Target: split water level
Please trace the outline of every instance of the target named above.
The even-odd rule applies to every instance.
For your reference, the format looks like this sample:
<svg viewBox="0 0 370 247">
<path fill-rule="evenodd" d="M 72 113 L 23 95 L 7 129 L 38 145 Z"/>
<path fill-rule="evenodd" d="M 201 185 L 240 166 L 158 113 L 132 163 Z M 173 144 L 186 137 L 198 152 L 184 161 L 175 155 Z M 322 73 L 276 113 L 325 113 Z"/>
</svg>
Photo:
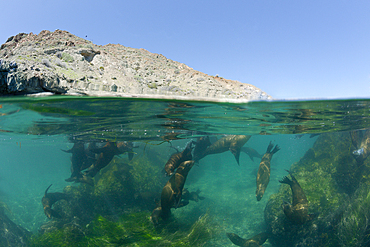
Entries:
<svg viewBox="0 0 370 247">
<path fill-rule="evenodd" d="M 234 246 L 338 246 L 368 246 L 370 241 L 370 157 L 370 100 L 279 101 L 239 103 L 223 103 L 137 99 L 49 96 L 37 98 L 27 97 L 4 97 L 0 103 L 0 242 L 1 246 Z"/>
</svg>

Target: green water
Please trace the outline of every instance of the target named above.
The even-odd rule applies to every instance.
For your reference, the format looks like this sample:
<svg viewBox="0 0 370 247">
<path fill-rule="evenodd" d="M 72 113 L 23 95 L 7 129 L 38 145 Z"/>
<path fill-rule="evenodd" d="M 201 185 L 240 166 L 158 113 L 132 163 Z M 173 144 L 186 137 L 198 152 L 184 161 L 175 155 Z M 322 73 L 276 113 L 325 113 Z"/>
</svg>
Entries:
<svg viewBox="0 0 370 247">
<path fill-rule="evenodd" d="M 246 239 L 265 231 L 273 233 L 263 246 L 367 246 L 368 224 L 359 219 L 370 215 L 366 209 L 370 179 L 370 158 L 359 165 L 354 158 L 350 132 L 369 128 L 370 100 L 275 101 L 269 102 L 253 102 L 240 104 L 112 98 L 66 97 L 53 96 L 40 98 L 22 97 L 2 98 L 0 102 L 0 148 L 2 155 L 0 166 L 0 200 L 6 204 L 4 211 L 13 222 L 31 232 L 30 244 L 34 246 L 86 246 L 234 246 L 226 236 L 226 232 L 232 232 Z M 256 177 L 261 158 L 252 159 L 242 151 L 239 166 L 230 151 L 206 156 L 190 170 L 184 187 L 191 191 L 199 191 L 204 200 L 194 201 L 183 207 L 171 210 L 172 218 L 155 229 L 149 218 L 155 206 L 154 199 L 160 199 L 161 190 L 170 177 L 164 176 L 163 168 L 170 156 L 177 151 L 182 151 L 190 140 L 196 141 L 198 137 L 207 136 L 214 142 L 227 135 L 252 135 L 244 146 L 255 149 L 259 154 L 264 154 L 270 141 L 280 146 L 281 150 L 272 156 L 270 181 L 261 202 L 256 200 Z M 81 183 L 65 182 L 71 175 L 71 154 L 61 151 L 71 149 L 77 141 L 87 144 L 95 142 L 99 147 L 109 142 L 131 141 L 135 147 L 133 160 L 129 160 L 127 154 L 118 155 L 94 177 L 94 186 Z M 286 218 L 280 206 L 283 200 L 291 202 L 291 193 L 289 187 L 278 182 L 288 174 L 285 170 L 291 170 L 306 193 L 314 219 L 302 225 L 293 225 Z M 74 196 L 70 201 L 60 200 L 52 207 L 62 215 L 61 219 L 49 219 L 45 216 L 41 202 L 45 189 L 51 184 L 50 192 L 64 192 Z M 351 227 L 356 234 L 341 236 Z"/>
</svg>

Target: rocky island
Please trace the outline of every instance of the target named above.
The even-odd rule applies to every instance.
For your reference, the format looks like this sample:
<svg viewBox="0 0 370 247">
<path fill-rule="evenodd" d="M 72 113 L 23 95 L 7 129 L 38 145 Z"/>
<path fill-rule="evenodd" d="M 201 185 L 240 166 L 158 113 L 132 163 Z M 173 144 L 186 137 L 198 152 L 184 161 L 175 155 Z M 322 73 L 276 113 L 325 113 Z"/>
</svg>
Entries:
<svg viewBox="0 0 370 247">
<path fill-rule="evenodd" d="M 0 48 L 0 95 L 8 95 L 50 93 L 57 94 L 98 96 L 110 96 L 148 98 L 221 101 L 237 101 L 264 100 L 273 99 L 269 95 L 252 85 L 232 80 L 228 80 L 218 76 L 211 76 L 195 70 L 186 65 L 169 59 L 160 54 L 155 54 L 143 49 L 130 48 L 118 44 L 96 45 L 89 41 L 78 37 L 66 31 L 58 30 L 52 32 L 44 30 L 37 35 L 33 34 L 20 33 L 9 38 Z"/>
</svg>

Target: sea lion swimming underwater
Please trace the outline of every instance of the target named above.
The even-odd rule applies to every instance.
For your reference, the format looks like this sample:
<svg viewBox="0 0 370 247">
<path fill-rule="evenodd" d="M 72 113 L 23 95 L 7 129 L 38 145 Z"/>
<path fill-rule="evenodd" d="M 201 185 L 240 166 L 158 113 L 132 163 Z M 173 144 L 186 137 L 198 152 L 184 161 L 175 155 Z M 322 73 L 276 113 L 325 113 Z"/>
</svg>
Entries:
<svg viewBox="0 0 370 247">
<path fill-rule="evenodd" d="M 171 156 L 165 165 L 165 168 L 164 168 L 166 175 L 171 176 L 181 163 L 185 161 L 192 160 L 192 155 L 191 153 L 193 148 L 192 146 L 193 142 L 192 141 L 188 143 L 186 147 L 182 152 L 178 152 L 171 155 Z"/>
<path fill-rule="evenodd" d="M 49 218 L 49 219 L 53 217 L 57 218 L 61 218 L 61 216 L 55 211 L 51 208 L 54 203 L 60 200 L 65 199 L 63 200 L 68 200 L 68 198 L 67 194 L 59 192 L 49 193 L 48 192 L 49 188 L 53 185 L 51 184 L 46 190 L 44 195 L 42 199 L 42 203 L 44 210 L 45 215 Z"/>
<path fill-rule="evenodd" d="M 61 150 L 68 153 L 72 153 L 71 162 L 71 174 L 70 178 L 66 179 L 65 180 L 65 181 L 70 182 L 78 180 L 78 178 L 82 177 L 82 175 L 81 171 L 87 168 L 88 166 L 86 165 L 87 161 L 87 156 L 85 152 L 85 147 L 83 142 L 77 141 L 79 142 L 74 143 L 73 147 L 71 149 L 67 150 Z"/>
<path fill-rule="evenodd" d="M 239 159 L 241 148 L 251 137 L 252 136 L 246 135 L 228 135 L 218 140 L 208 147 L 203 154 L 203 157 L 200 158 L 202 158 L 208 155 L 213 154 L 222 153 L 227 151 L 230 150 L 234 156 L 238 164 L 239 164 Z"/>
<path fill-rule="evenodd" d="M 296 179 L 295 178 L 290 171 L 288 171 L 292 179 L 291 180 L 287 177 L 286 176 L 281 180 L 278 182 L 283 183 L 290 185 L 292 192 L 293 199 L 291 204 L 287 202 L 283 202 L 282 206 L 283 208 L 284 213 L 288 219 L 290 221 L 295 224 L 303 224 L 308 221 L 314 218 L 314 214 L 309 214 L 308 211 L 308 201 L 305 194 L 303 190 Z"/>
<path fill-rule="evenodd" d="M 252 161 L 254 161 L 253 157 L 254 159 L 254 157 L 261 158 L 262 158 L 262 155 L 258 153 L 255 149 L 248 147 L 241 147 L 241 152 L 243 152 L 249 156 Z"/>
<path fill-rule="evenodd" d="M 197 162 L 202 158 L 204 157 L 204 153 L 205 151 L 211 144 L 209 136 L 203 136 L 199 138 L 198 138 L 196 142 L 195 141 L 195 146 L 193 152 L 194 161 Z"/>
<path fill-rule="evenodd" d="M 197 202 L 200 200 L 204 200 L 206 198 L 199 195 L 201 191 L 198 188 L 197 191 L 189 192 L 186 188 L 184 189 L 183 190 L 182 195 L 182 199 L 187 201 L 191 200 Z"/>
<path fill-rule="evenodd" d="M 273 146 L 272 142 L 270 142 L 267 149 L 266 153 L 263 156 L 261 160 L 257 174 L 256 183 L 257 187 L 256 191 L 256 195 L 257 201 L 261 200 L 264 194 L 270 179 L 270 165 L 273 154 L 280 150 L 280 148 L 277 144 L 273 150 Z"/>
<path fill-rule="evenodd" d="M 240 237 L 236 234 L 232 233 L 226 233 L 227 236 L 231 241 L 233 243 L 236 245 L 243 247 L 260 247 L 268 238 L 268 233 L 261 233 L 249 239 L 244 239 Z"/>
<path fill-rule="evenodd" d="M 354 146 L 354 150 L 352 151 L 352 155 L 356 160 L 358 164 L 362 164 L 365 160 L 370 154 L 370 129 L 365 129 L 367 130 L 361 130 L 351 131 L 350 133 L 353 146 Z"/>
<path fill-rule="evenodd" d="M 180 202 L 182 198 L 182 193 L 185 182 L 188 174 L 190 170 L 193 166 L 195 162 L 191 160 L 189 160 L 181 163 L 177 169 L 174 175 L 171 177 L 162 190 L 160 203 L 160 207 L 157 207 L 153 212 L 151 217 L 154 224 L 156 225 L 158 221 L 159 217 L 165 220 L 168 219 L 171 214 L 171 208 L 176 208 L 180 207 Z"/>
<path fill-rule="evenodd" d="M 123 142 L 117 143 L 108 141 L 105 146 L 101 147 L 103 148 L 92 149 L 91 152 L 98 153 L 99 155 L 95 163 L 90 166 L 87 171 L 86 170 L 84 176 L 94 177 L 100 170 L 108 165 L 111 161 L 115 155 L 119 155 L 122 154 L 128 150 L 126 146 Z"/>
</svg>

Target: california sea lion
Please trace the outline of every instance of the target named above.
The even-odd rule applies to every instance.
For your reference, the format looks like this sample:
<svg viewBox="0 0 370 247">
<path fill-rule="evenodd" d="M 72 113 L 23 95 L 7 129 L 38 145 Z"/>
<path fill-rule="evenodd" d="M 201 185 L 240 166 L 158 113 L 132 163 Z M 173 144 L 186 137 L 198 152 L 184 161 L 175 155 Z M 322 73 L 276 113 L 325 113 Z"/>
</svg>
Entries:
<svg viewBox="0 0 370 247">
<path fill-rule="evenodd" d="M 293 197 L 292 204 L 288 202 L 283 202 L 282 206 L 283 208 L 284 213 L 288 219 L 290 221 L 296 224 L 303 224 L 307 221 L 312 219 L 314 215 L 308 213 L 308 203 L 307 199 L 303 190 L 296 179 L 295 178 L 290 171 L 288 171 L 292 179 L 291 181 L 286 175 L 283 179 L 278 182 L 283 183 L 290 185 L 292 192 Z"/>
<path fill-rule="evenodd" d="M 356 160 L 359 164 L 362 164 L 366 158 L 370 155 L 370 129 L 365 129 L 367 130 L 363 130 L 351 131 L 350 133 L 352 141 L 353 147 L 354 145 L 354 150 L 352 151 L 352 155 Z"/>
<path fill-rule="evenodd" d="M 198 138 L 196 142 L 195 141 L 195 146 L 193 152 L 194 161 L 197 162 L 202 158 L 204 157 L 203 154 L 205 151 L 211 144 L 209 136 L 205 136 Z"/>
<path fill-rule="evenodd" d="M 261 160 L 257 174 L 256 185 L 257 185 L 256 194 L 257 201 L 260 201 L 262 198 L 269 182 L 270 176 L 270 164 L 273 154 L 280 150 L 280 148 L 277 144 L 273 150 L 272 151 L 273 145 L 270 141 L 266 152 L 263 156 Z"/>
<path fill-rule="evenodd" d="M 49 218 L 49 219 L 53 217 L 58 218 L 62 217 L 59 214 L 51 208 L 54 203 L 58 201 L 63 199 L 67 201 L 68 197 L 65 193 L 58 192 L 52 193 L 48 193 L 49 188 L 53 185 L 51 184 L 46 190 L 44 195 L 42 199 L 42 203 L 44 210 L 45 215 Z"/>
<path fill-rule="evenodd" d="M 181 163 L 185 161 L 192 160 L 192 155 L 191 153 L 193 148 L 192 145 L 194 143 L 190 142 L 189 142 L 186 147 L 182 152 L 178 152 L 174 154 L 171 155 L 171 156 L 165 165 L 165 171 L 168 176 L 171 176 Z"/>
<path fill-rule="evenodd" d="M 189 192 L 186 188 L 184 189 L 183 190 L 182 195 L 182 199 L 185 200 L 189 201 L 190 200 L 197 202 L 200 200 L 204 200 L 205 198 L 201 196 L 199 196 L 200 191 L 201 192 L 198 188 L 198 190 L 194 192 Z"/>
<path fill-rule="evenodd" d="M 177 169 L 175 173 L 169 180 L 164 187 L 161 194 L 161 217 L 164 219 L 168 218 L 171 212 L 170 209 L 173 207 L 177 208 L 179 206 L 182 196 L 182 192 L 188 173 L 193 166 L 195 161 L 189 160 L 181 163 Z"/>
<path fill-rule="evenodd" d="M 206 155 L 213 154 L 222 153 L 226 151 L 230 150 L 235 157 L 236 160 L 239 165 L 239 159 L 241 148 L 250 138 L 252 136 L 242 135 L 228 135 L 218 140 L 206 149 L 206 150 L 201 158 L 205 157 Z"/>
<path fill-rule="evenodd" d="M 258 153 L 255 149 L 248 147 L 241 147 L 241 151 L 245 153 L 249 156 L 252 161 L 254 161 L 253 157 L 254 159 L 254 157 L 261 158 L 262 158 L 262 155 Z"/>
<path fill-rule="evenodd" d="M 231 241 L 233 243 L 236 245 L 243 247 L 259 247 L 267 240 L 268 236 L 268 234 L 266 233 L 261 233 L 249 239 L 244 239 L 233 233 L 226 233 L 227 236 Z"/>
<path fill-rule="evenodd" d="M 91 150 L 92 152 L 99 153 L 99 156 L 94 164 L 89 167 L 87 171 L 85 171 L 85 175 L 92 177 L 94 177 L 100 170 L 108 165 L 115 155 L 117 155 L 122 154 L 122 150 L 120 150 L 115 142 L 107 142 L 105 146 L 104 147 L 93 150 Z"/>
<path fill-rule="evenodd" d="M 74 181 L 81 176 L 82 176 L 81 171 L 87 158 L 85 151 L 84 143 L 79 141 L 79 142 L 74 143 L 73 147 L 71 149 L 67 150 L 61 150 L 68 153 L 72 153 L 71 162 L 71 174 L 70 178 L 66 179 L 65 180 L 65 181 L 70 182 Z"/>
<path fill-rule="evenodd" d="M 134 155 L 133 149 L 134 147 L 132 142 L 128 142 L 124 141 L 125 142 L 121 142 L 117 143 L 117 147 L 120 153 L 122 154 L 127 152 L 128 153 L 128 157 L 130 161 L 131 161 Z"/>
</svg>

